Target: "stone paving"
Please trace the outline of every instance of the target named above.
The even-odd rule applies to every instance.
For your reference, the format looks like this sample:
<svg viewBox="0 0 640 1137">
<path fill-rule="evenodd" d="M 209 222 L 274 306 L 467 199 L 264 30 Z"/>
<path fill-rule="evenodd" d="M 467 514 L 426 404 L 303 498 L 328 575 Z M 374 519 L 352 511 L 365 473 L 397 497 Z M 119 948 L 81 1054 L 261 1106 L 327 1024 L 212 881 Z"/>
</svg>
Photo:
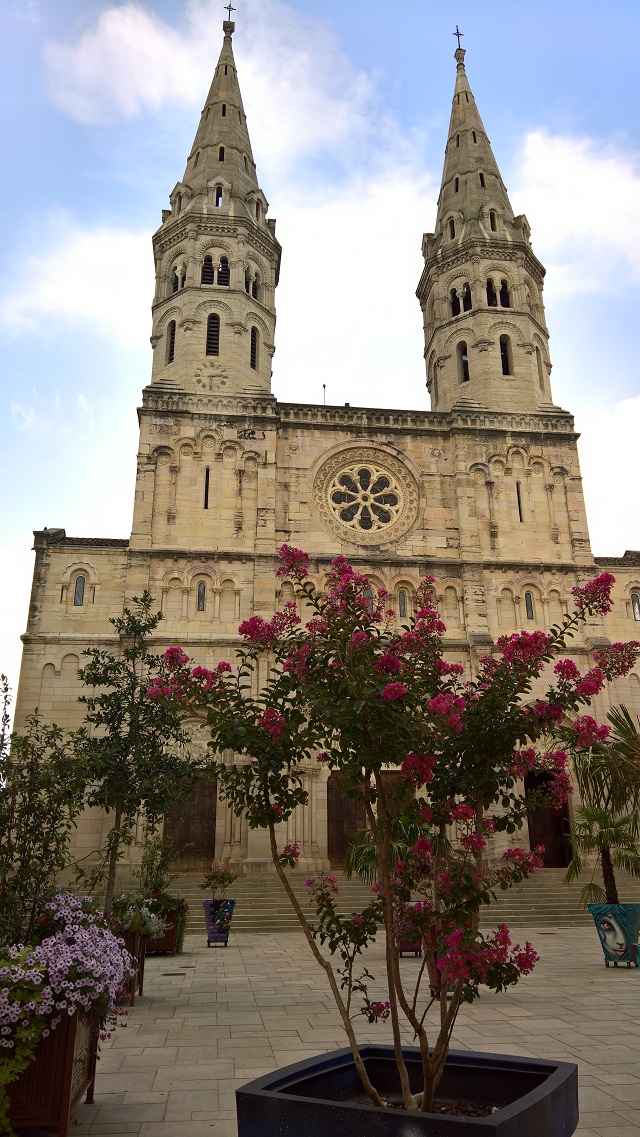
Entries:
<svg viewBox="0 0 640 1137">
<path fill-rule="evenodd" d="M 98 1068 L 95 1104 L 79 1106 L 69 1133 L 81 1137 L 236 1137 L 234 1090 L 247 1080 L 278 1067 L 345 1044 L 324 976 L 311 957 L 301 933 L 278 937 L 263 935 L 231 937 L 228 948 L 207 949 L 198 936 L 189 936 L 183 956 L 148 958 L 143 999 L 137 999 L 127 1026 L 103 1046 Z M 556 931 L 518 931 L 518 939 L 530 938 L 542 957 L 533 974 L 505 995 L 484 992 L 478 1001 L 460 1012 L 452 1044 L 455 1048 L 577 1060 L 580 1068 L 580 1137 L 640 1137 L 640 969 L 605 968 L 594 929 L 574 928 Z M 391 1034 L 388 1025 L 370 1026 L 363 1021 L 358 1033 L 363 1040 L 388 1041 Z M 382 948 L 374 944 L 367 954 L 367 967 L 375 974 L 383 975 Z M 409 956 L 402 965 L 405 972 L 415 972 L 420 962 Z"/>
</svg>

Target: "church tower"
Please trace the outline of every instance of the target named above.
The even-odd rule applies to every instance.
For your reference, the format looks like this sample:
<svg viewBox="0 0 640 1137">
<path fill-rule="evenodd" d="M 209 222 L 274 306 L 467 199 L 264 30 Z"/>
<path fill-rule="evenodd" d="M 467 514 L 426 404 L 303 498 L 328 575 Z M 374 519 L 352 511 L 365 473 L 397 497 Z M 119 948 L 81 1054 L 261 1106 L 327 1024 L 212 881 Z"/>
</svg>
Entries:
<svg viewBox="0 0 640 1137">
<path fill-rule="evenodd" d="M 457 74 L 434 233 L 424 234 L 422 248 L 425 264 L 417 292 L 423 313 L 427 378 L 432 410 L 450 412 L 454 407 L 529 412 L 552 409 L 548 339 L 542 296 L 544 269 L 531 250 L 529 225 L 525 216 L 514 214 L 469 84 L 464 65 L 465 49 L 456 49 Z"/>
<path fill-rule="evenodd" d="M 162 223 L 153 240 L 156 275 L 152 336 L 153 356 L 152 387 L 186 392 L 199 391 L 252 395 L 270 393 L 271 361 L 274 350 L 275 312 L 274 298 L 280 264 L 280 247 L 275 237 L 275 221 L 267 219 L 268 203 L 258 183 L 232 48 L 233 22 L 225 20 L 223 45 L 183 177 L 170 194 L 170 210 L 163 210 Z"/>
</svg>

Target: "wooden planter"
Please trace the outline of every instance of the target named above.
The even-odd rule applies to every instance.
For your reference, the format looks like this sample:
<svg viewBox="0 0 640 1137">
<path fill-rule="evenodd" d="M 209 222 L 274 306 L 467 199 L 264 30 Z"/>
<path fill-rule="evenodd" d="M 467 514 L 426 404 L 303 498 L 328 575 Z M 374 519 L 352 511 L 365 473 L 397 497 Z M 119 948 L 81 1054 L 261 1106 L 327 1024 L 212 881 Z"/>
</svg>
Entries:
<svg viewBox="0 0 640 1137">
<path fill-rule="evenodd" d="M 161 914 L 161 918 L 167 926 L 167 930 L 163 936 L 158 939 L 150 940 L 146 947 L 146 954 L 172 953 L 175 956 L 177 947 L 179 909 L 171 909 Z"/>
<path fill-rule="evenodd" d="M 146 954 L 145 945 L 145 938 L 137 931 L 128 931 L 121 934 L 127 949 L 135 963 L 135 973 L 126 983 L 121 1001 L 129 1001 L 130 1007 L 134 1005 L 136 990 L 139 995 L 143 994 L 144 964 Z"/>
<path fill-rule="evenodd" d="M 9 1120 L 15 1128 L 35 1127 L 51 1131 L 61 1137 L 67 1137 L 70 1115 L 85 1094 L 88 1104 L 93 1101 L 97 1051 L 97 1028 L 75 1014 L 71 1017 L 64 1015 L 60 1023 L 47 1038 L 41 1038 L 33 1061 L 15 1082 L 7 1086 L 9 1101 Z"/>
</svg>

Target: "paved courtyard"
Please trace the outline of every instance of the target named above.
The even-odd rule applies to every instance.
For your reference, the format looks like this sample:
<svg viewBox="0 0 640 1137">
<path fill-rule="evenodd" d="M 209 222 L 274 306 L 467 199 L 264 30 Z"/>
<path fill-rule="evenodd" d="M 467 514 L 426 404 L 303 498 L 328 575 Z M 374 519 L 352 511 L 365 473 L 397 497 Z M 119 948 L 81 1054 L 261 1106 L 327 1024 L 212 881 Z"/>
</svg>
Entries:
<svg viewBox="0 0 640 1137">
<path fill-rule="evenodd" d="M 98 1067 L 95 1104 L 78 1106 L 70 1134 L 80 1137 L 236 1137 L 234 1089 L 249 1079 L 276 1068 L 345 1044 L 324 977 L 312 959 L 301 934 L 281 936 L 232 936 L 227 949 L 206 948 L 199 937 L 189 936 L 182 957 L 151 957 L 147 962 L 144 998 L 136 1000 L 128 1025 L 104 1045 Z M 505 996 L 485 993 L 473 1006 L 462 1008 L 452 1044 L 458 1048 L 577 1060 L 580 1068 L 580 1137 L 640 1137 L 640 969 L 605 968 L 594 929 L 579 928 L 556 931 L 518 931 L 518 940 L 531 939 L 542 957 L 533 974 Z M 363 1040 L 380 1041 L 391 1038 L 388 1025 L 370 1026 L 364 1022 L 358 1031 Z M 383 975 L 382 950 L 375 945 L 368 953 L 367 965 L 374 974 Z M 416 971 L 419 962 L 410 956 L 402 964 L 407 973 Z"/>
</svg>

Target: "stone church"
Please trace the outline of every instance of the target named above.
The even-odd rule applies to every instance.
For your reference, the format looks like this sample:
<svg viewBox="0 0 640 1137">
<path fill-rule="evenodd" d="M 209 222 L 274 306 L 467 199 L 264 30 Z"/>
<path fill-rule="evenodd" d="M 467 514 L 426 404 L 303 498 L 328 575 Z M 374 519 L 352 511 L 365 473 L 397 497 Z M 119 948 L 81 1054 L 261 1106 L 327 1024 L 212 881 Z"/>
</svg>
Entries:
<svg viewBox="0 0 640 1137">
<path fill-rule="evenodd" d="M 435 228 L 422 237 L 424 268 L 416 290 L 423 316 L 426 375 L 432 410 L 381 409 L 279 402 L 270 391 L 281 247 L 257 176 L 232 48 L 233 22 L 224 22 L 224 43 L 182 178 L 175 186 L 153 241 L 156 275 L 152 331 L 153 363 L 150 384 L 143 390 L 132 532 L 129 539 L 72 537 L 61 528 L 35 532 L 35 566 L 17 707 L 17 728 L 37 705 L 44 716 L 72 729 L 83 720 L 76 672 L 85 648 L 118 645 L 108 618 L 121 613 L 123 602 L 149 588 L 165 615 L 154 650 L 179 642 L 203 666 L 233 657 L 239 621 L 256 612 L 267 618 L 293 595 L 291 583 L 275 581 L 276 550 L 284 540 L 310 552 L 313 580 L 322 587 L 330 559 L 341 553 L 392 594 L 399 621 L 410 614 L 412 592 L 424 574 L 434 575 L 446 631 L 446 656 L 469 670 L 504 632 L 550 626 L 571 604 L 571 587 L 606 567 L 616 575 L 614 610 L 603 622 L 593 619 L 571 652 L 583 672 L 592 665 L 591 650 L 605 643 L 640 637 L 640 552 L 595 559 L 590 548 L 573 417 L 554 403 L 543 295 L 544 269 L 531 248 L 528 219 L 514 214 L 466 75 L 463 49 L 455 51 L 456 80 Z M 178 843 L 192 842 L 181 867 L 198 867 L 215 853 L 258 873 L 269 865 L 265 835 L 232 815 L 211 786 L 166 820 Z M 300 842 L 304 870 L 341 865 L 349 835 L 361 822 L 358 803 L 345 803 L 316 762 L 304 772 L 310 800 L 286 825 L 286 838 Z M 534 814 L 529 837 L 546 844 L 548 865 L 566 864 L 566 816 Z M 597 699 L 594 712 L 601 722 L 611 702 L 624 702 L 640 716 L 640 676 L 637 670 Z M 98 847 L 104 827 L 100 813 L 85 813 L 76 837 L 79 857 Z"/>
</svg>

